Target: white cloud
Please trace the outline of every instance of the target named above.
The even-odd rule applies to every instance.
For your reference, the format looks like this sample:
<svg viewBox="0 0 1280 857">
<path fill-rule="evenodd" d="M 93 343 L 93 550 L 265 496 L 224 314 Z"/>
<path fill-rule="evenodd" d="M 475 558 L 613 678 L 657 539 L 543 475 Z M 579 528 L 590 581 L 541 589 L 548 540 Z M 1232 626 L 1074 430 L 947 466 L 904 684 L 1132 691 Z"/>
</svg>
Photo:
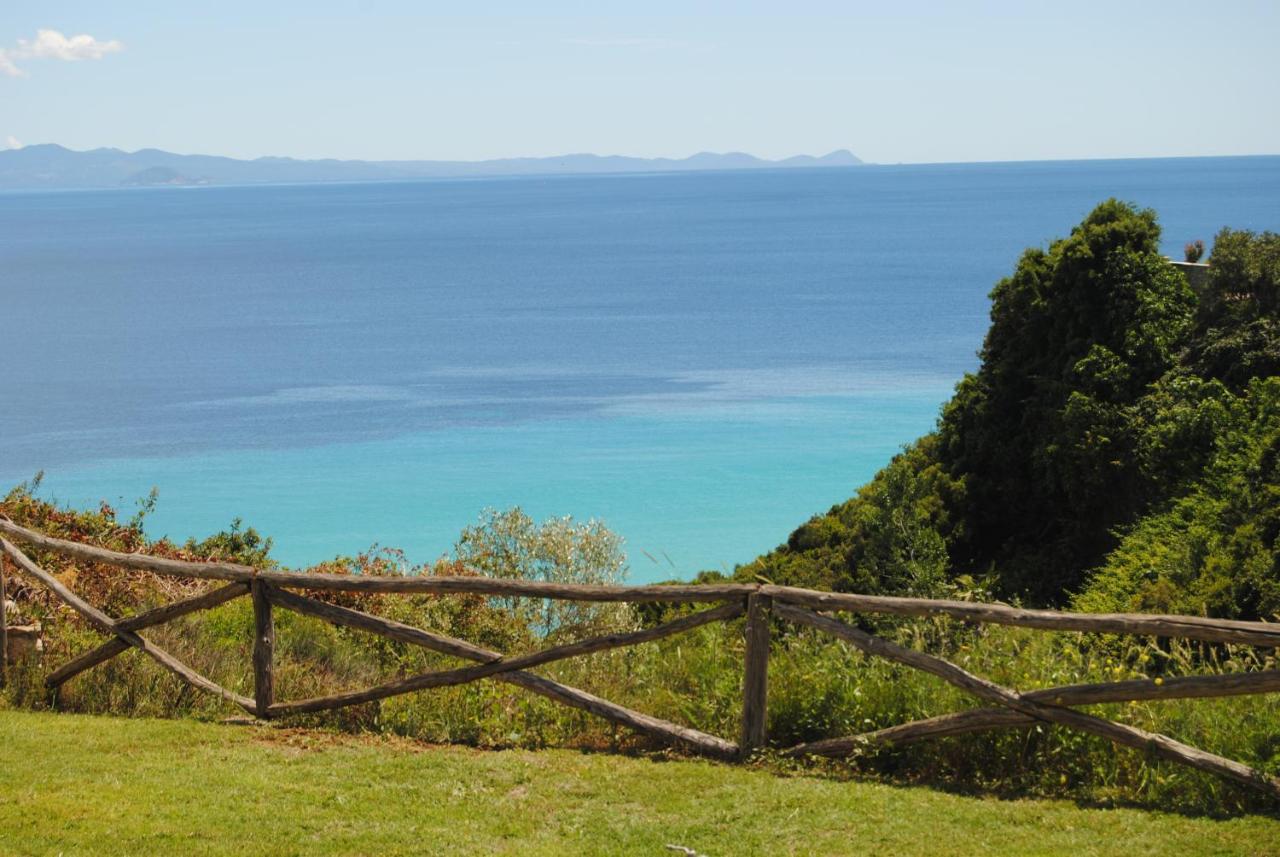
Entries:
<svg viewBox="0 0 1280 857">
<path fill-rule="evenodd" d="M 123 44 L 117 40 L 101 41 L 88 34 L 79 34 L 68 37 L 58 31 L 50 29 L 39 29 L 34 40 L 19 39 L 15 48 L 0 49 L 0 73 L 12 77 L 23 77 L 27 74 L 16 62 L 29 59 L 50 59 L 64 61 L 99 60 L 108 54 L 123 51 Z"/>
<path fill-rule="evenodd" d="M 12 135 L 8 135 L 5 141 L 7 149 L 19 149 L 23 148 L 23 143 L 14 136 Z"/>
</svg>

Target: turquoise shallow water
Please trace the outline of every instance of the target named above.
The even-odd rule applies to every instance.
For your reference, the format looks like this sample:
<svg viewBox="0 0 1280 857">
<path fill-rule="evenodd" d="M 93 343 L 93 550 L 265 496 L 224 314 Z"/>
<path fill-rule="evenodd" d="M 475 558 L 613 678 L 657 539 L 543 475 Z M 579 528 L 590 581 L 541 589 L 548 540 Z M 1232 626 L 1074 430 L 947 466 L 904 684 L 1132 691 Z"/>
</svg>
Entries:
<svg viewBox="0 0 1280 857">
<path fill-rule="evenodd" d="M 359 551 L 374 542 L 403 548 L 415 560 L 434 558 L 487 506 L 521 505 L 534 516 L 600 517 L 624 535 L 636 580 L 689 576 L 704 568 L 729 569 L 736 559 L 773 547 L 797 522 L 798 511 L 821 509 L 848 496 L 909 438 L 927 430 L 944 390 L 921 388 L 909 392 L 759 401 L 733 407 L 661 415 L 630 413 L 608 417 L 547 419 L 516 427 L 449 428 L 388 439 L 281 450 L 224 451 L 179 457 L 106 461 L 58 474 L 50 488 L 60 497 L 82 501 L 101 496 L 105 485 L 124 509 L 153 485 L 162 486 L 162 500 L 148 527 L 153 533 L 186 533 L 242 509 L 252 510 L 251 523 L 277 538 L 281 559 L 300 563 L 330 557 L 336 550 Z"/>
<path fill-rule="evenodd" d="M 180 539 L 216 531 L 238 516 L 275 538 L 280 560 L 300 565 L 380 544 L 404 548 L 414 563 L 436 558 L 483 508 L 522 505 L 536 516 L 600 517 L 625 537 L 637 581 L 731 567 L 780 542 L 803 519 L 850 495 L 903 445 L 927 430 L 956 380 L 973 366 L 987 324 L 988 292 L 1024 249 L 1063 235 L 1099 201 L 1113 195 L 1158 209 L 1168 254 L 1222 226 L 1280 229 L 1280 157 L 998 164 L 291 187 L 223 187 L 0 195 L 0 404 L 0 480 L 11 484 L 45 469 L 45 494 L 76 505 L 113 501 L 125 512 L 154 485 L 161 497 L 148 529 Z"/>
</svg>

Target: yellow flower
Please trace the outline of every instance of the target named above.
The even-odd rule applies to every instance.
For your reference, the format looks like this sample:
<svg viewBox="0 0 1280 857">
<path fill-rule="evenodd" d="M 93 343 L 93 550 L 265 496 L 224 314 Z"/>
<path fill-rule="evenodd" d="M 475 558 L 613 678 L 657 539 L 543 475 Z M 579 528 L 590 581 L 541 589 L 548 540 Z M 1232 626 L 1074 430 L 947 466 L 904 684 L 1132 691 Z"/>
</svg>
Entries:
<svg viewBox="0 0 1280 857">
<path fill-rule="evenodd" d="M 1154 680 L 1154 684 L 1157 686 L 1161 686 L 1163 683 L 1163 679 L 1160 677 L 1156 677 Z"/>
</svg>

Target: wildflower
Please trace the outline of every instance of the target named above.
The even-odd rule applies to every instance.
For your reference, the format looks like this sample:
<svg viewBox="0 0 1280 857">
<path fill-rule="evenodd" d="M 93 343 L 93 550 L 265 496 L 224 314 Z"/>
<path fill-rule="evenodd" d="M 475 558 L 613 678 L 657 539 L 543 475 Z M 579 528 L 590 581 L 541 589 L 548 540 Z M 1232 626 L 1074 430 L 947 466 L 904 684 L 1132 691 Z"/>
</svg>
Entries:
<svg viewBox="0 0 1280 857">
<path fill-rule="evenodd" d="M 1160 686 L 1163 685 L 1163 681 L 1162 677 L 1157 676 L 1153 681 L 1156 686 Z"/>
</svg>

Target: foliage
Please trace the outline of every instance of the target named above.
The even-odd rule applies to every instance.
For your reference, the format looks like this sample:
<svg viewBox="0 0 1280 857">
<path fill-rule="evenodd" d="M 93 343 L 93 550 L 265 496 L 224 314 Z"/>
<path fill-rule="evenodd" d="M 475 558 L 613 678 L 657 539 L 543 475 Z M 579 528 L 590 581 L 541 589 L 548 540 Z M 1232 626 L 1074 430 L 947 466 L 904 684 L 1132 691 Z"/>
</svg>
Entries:
<svg viewBox="0 0 1280 857">
<path fill-rule="evenodd" d="M 165 539 L 149 541 L 144 532 L 145 518 L 156 505 L 156 491 L 139 501 L 137 512 L 128 521 L 120 521 L 116 509 L 103 501 L 95 510 L 72 510 L 38 497 L 43 475 L 38 473 L 33 479 L 15 486 L 0 501 L 0 513 L 15 523 L 58 538 L 87 542 L 125 553 L 144 551 L 157 556 L 194 561 L 217 560 L 269 566 L 270 540 L 263 540 L 253 529 L 243 530 L 238 519 L 230 528 L 201 541 L 189 540 L 182 548 Z M 52 554 L 34 551 L 32 557 L 51 569 L 62 569 L 62 580 L 108 613 L 147 607 L 193 592 L 192 581 L 159 578 L 143 572 L 133 572 L 86 561 L 70 564 Z M 15 578 L 12 587 L 19 603 L 31 606 L 41 617 L 50 613 L 70 614 L 68 610 L 39 587 Z"/>
<path fill-rule="evenodd" d="M 457 560 L 465 567 L 493 577 L 575 584 L 615 585 L 625 579 L 628 567 L 620 538 L 597 520 L 578 524 L 571 517 L 551 518 L 537 525 L 519 506 L 506 511 L 485 510 L 479 523 L 465 528 L 454 546 Z M 618 605 L 531 599 L 496 599 L 543 636 L 576 635 L 620 629 L 628 623 L 626 611 Z"/>
<path fill-rule="evenodd" d="M 262 536 L 252 527 L 245 528 L 241 519 L 237 517 L 231 523 L 228 529 L 210 536 L 203 540 L 188 539 L 184 547 L 187 552 L 203 556 L 213 561 L 234 561 L 261 567 L 275 565 L 269 556 L 274 540 Z"/>
<path fill-rule="evenodd" d="M 851 499 L 814 518 L 793 532 L 785 546 L 738 570 L 736 576 L 743 579 L 761 579 L 805 587 L 869 593 L 887 592 L 928 596 L 944 591 L 950 542 L 957 536 L 952 510 L 963 505 L 963 484 L 949 475 L 936 460 L 938 437 L 932 433 L 905 449 Z"/>
<path fill-rule="evenodd" d="M 1229 399 L 1220 418 L 1214 449 L 1203 476 L 1165 510 L 1142 518 L 1126 535 L 1074 603 L 1083 610 L 1139 610 L 1233 617 L 1241 615 L 1280 620 L 1280 377 L 1254 380 L 1243 396 Z"/>
<path fill-rule="evenodd" d="M 1186 363 L 1190 369 L 1203 376 L 1221 379 L 1236 391 L 1243 389 L 1251 378 L 1280 375 L 1280 234 L 1269 232 L 1256 233 L 1225 229 L 1216 236 L 1206 292 L 1197 306 L 1194 334 L 1187 346 Z"/>
<path fill-rule="evenodd" d="M 1132 407 L 1145 389 L 1173 366 L 1177 346 L 1191 323 L 1195 299 L 1185 280 L 1158 252 L 1159 231 L 1153 211 L 1139 211 L 1112 200 L 1100 205 L 1068 238 L 1054 243 L 1049 251 L 1027 250 L 1014 275 L 1000 282 L 993 293 L 992 324 L 982 351 L 982 367 L 960 385 L 941 420 L 943 462 L 968 487 L 966 540 L 955 552 L 960 567 L 995 564 L 1004 591 L 1051 602 L 1080 583 L 1084 573 L 1112 544 L 1111 530 L 1133 519 L 1146 499 L 1136 466 L 1136 436 Z"/>
<path fill-rule="evenodd" d="M 1184 260 L 1188 263 L 1198 263 L 1203 256 L 1205 249 L 1204 241 L 1197 239 L 1184 245 Z"/>
<path fill-rule="evenodd" d="M 1168 605 L 1244 618 L 1274 615 L 1278 608 L 1275 522 L 1280 513 L 1269 470 L 1275 376 L 1280 375 L 1280 235 L 1223 229 L 1216 237 L 1207 287 L 1199 295 L 1159 253 L 1159 230 L 1154 213 L 1111 200 L 1100 205 L 1067 238 L 1026 252 L 1013 273 L 992 292 L 992 321 L 976 372 L 965 377 L 943 409 L 937 431 L 909 446 L 852 499 L 798 527 L 784 546 L 738 569 L 735 576 L 872 593 L 938 593 L 963 576 L 984 581 L 1005 597 L 1055 606 L 1092 587 L 1077 603 L 1099 609 L 1132 609 Z"/>
</svg>

